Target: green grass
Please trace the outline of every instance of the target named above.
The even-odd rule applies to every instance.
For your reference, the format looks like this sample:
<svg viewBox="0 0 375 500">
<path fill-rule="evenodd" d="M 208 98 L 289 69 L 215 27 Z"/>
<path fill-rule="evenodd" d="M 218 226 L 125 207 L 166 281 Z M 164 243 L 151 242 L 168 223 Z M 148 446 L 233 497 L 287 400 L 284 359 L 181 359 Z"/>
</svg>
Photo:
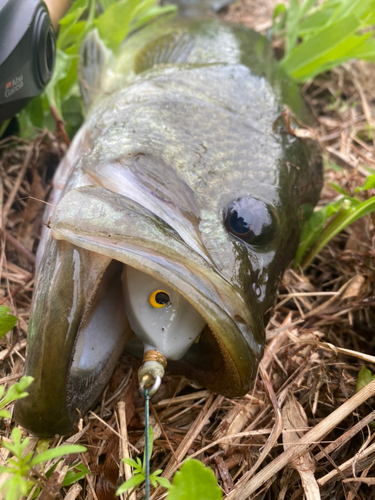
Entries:
<svg viewBox="0 0 375 500">
<path fill-rule="evenodd" d="M 350 197 L 339 185 L 331 184 L 342 196 L 339 200 L 327 204 L 312 215 L 305 225 L 302 232 L 298 249 L 294 261 L 294 268 L 302 267 L 302 270 L 306 269 L 325 246 L 338 234 L 351 224 L 360 218 L 371 213 L 375 210 L 375 196 L 363 201 L 356 197 Z M 375 188 L 375 175 L 370 175 L 362 186 L 356 188 L 356 193 Z"/>
<path fill-rule="evenodd" d="M 320 74 L 353 58 L 375 61 L 375 41 L 374 37 L 375 11 L 375 0 L 326 0 L 322 2 L 315 0 L 290 0 L 290 7 L 286 8 L 283 4 L 279 4 L 274 10 L 274 33 L 285 39 L 285 55 L 281 62 L 282 66 L 296 81 L 305 82 Z"/>
</svg>

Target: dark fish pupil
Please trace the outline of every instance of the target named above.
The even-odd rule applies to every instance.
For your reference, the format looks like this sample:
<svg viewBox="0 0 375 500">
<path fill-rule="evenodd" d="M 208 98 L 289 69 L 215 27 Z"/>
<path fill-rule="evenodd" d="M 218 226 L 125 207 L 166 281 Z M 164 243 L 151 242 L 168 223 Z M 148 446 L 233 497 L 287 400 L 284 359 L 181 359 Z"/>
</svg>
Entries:
<svg viewBox="0 0 375 500">
<path fill-rule="evenodd" d="M 230 217 L 230 226 L 233 231 L 239 235 L 243 235 L 248 233 L 250 231 L 254 221 L 254 217 L 251 211 L 244 209 L 234 210 Z"/>
<path fill-rule="evenodd" d="M 155 300 L 157 304 L 166 304 L 168 303 L 170 299 L 168 294 L 164 292 L 158 292 L 155 297 Z"/>
</svg>

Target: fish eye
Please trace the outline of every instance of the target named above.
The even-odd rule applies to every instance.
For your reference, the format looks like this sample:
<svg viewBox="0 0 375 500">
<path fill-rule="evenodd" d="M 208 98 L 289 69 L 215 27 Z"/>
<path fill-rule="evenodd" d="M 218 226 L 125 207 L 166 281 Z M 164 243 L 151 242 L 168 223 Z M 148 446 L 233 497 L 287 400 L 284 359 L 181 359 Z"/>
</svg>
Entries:
<svg viewBox="0 0 375 500">
<path fill-rule="evenodd" d="M 150 295 L 149 300 L 150 305 L 155 308 L 161 308 L 168 304 L 170 302 L 170 298 L 168 293 L 166 291 L 162 290 L 156 290 Z"/>
<path fill-rule="evenodd" d="M 271 211 L 265 203 L 255 198 L 243 197 L 235 200 L 230 203 L 227 208 L 225 218 L 225 225 L 227 229 L 233 236 L 253 245 L 262 245 L 270 241 L 274 236 L 276 228 L 276 221 Z"/>
</svg>

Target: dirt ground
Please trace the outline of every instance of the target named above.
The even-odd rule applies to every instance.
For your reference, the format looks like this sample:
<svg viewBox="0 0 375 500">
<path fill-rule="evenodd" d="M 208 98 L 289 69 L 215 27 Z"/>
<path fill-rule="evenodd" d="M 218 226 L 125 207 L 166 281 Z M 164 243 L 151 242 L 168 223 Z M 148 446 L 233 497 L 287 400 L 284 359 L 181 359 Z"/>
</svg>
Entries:
<svg viewBox="0 0 375 500">
<path fill-rule="evenodd" d="M 151 468 L 163 468 L 165 476 L 170 478 L 186 455 L 197 458 L 213 470 L 223 491 L 223 497 L 232 500 L 251 498 L 274 500 L 309 498 L 360 500 L 375 499 L 374 387 L 368 394 L 356 396 L 357 375 L 363 364 L 375 373 L 374 331 L 375 319 L 375 246 L 374 217 L 370 214 L 352 225 L 334 239 L 304 272 L 288 269 L 283 278 L 274 315 L 267 329 L 267 346 L 253 390 L 243 398 L 229 399 L 213 393 L 184 378 L 167 375 L 161 388 L 152 400 L 151 417 L 155 439 Z M 23 375 L 27 328 L 34 277 L 35 253 L 38 243 L 43 205 L 39 200 L 47 199 L 53 172 L 67 148 L 59 135 L 43 132 L 33 144 L 15 137 L 0 141 L 0 191 L 2 230 L 0 304 L 7 305 L 19 319 L 18 326 L 0 342 L 0 383 L 9 386 Z M 364 62 L 350 62 L 306 84 L 302 91 L 316 119 L 316 126 L 312 131 L 322 148 L 325 165 L 325 182 L 319 206 L 338 198 L 337 184 L 354 196 L 356 186 L 362 185 L 375 167 L 375 66 Z M 68 441 L 84 444 L 89 450 L 80 458 L 92 472 L 77 486 L 61 489 L 61 498 L 88 500 L 112 500 L 117 486 L 125 479 L 121 460 L 126 448 L 124 421 L 125 417 L 131 449 L 143 450 L 144 442 L 143 400 L 138 394 L 136 386 L 136 363 L 123 355 L 99 404 L 81 420 L 79 429 L 70 436 L 51 440 L 51 446 Z M 264 33 L 270 26 L 275 2 L 243 0 L 233 4 L 225 15 L 225 19 L 242 23 Z M 0 434 L 8 439 L 14 421 L 6 421 L 0 428 Z M 165 498 L 165 492 L 158 490 L 152 492 L 152 499 Z M 371 190 L 360 195 L 363 200 L 375 194 Z M 5 449 L 0 451 L 0 463 L 8 457 Z M 38 440 L 32 437 L 28 448 L 34 449 Z M 141 488 L 131 500 L 142 498 Z"/>
</svg>

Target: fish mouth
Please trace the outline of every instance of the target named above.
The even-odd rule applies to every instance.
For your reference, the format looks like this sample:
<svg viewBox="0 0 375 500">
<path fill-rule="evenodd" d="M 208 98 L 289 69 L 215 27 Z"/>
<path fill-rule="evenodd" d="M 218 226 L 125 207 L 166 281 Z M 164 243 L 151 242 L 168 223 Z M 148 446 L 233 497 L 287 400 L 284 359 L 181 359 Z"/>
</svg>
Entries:
<svg viewBox="0 0 375 500">
<path fill-rule="evenodd" d="M 28 351 L 25 373 L 34 377 L 29 397 L 17 403 L 16 418 L 27 429 L 40 436 L 69 433 L 79 416 L 86 412 L 99 398 L 112 373 L 123 348 L 134 346 L 134 336 L 125 310 L 121 275 L 124 268 L 136 269 L 175 291 L 191 304 L 204 320 L 204 333 L 200 341 L 192 344 L 182 359 L 168 362 L 169 367 L 176 372 L 198 381 L 210 389 L 229 397 L 240 396 L 249 391 L 262 350 L 262 332 L 256 336 L 250 311 L 239 293 L 200 256 L 190 250 L 177 233 L 135 202 L 102 188 L 87 186 L 68 192 L 56 208 L 51 224 L 51 233 L 38 276 L 28 336 Z"/>
</svg>

